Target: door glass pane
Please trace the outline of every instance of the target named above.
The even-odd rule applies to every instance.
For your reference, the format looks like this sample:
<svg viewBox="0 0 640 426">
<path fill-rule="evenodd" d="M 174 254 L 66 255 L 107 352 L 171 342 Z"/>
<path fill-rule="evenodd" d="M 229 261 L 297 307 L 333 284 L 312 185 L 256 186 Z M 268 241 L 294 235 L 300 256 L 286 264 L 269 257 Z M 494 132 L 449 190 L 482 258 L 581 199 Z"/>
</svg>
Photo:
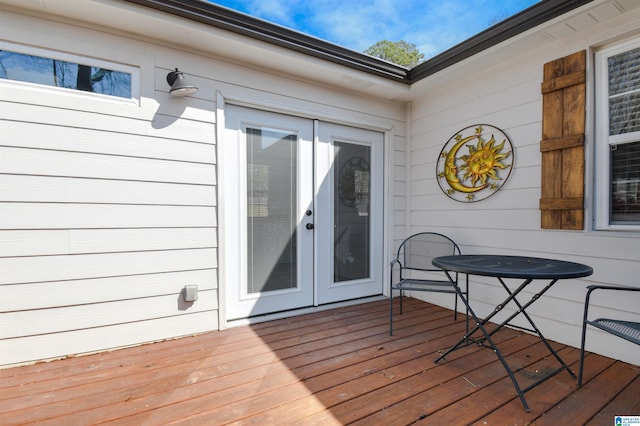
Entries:
<svg viewBox="0 0 640 426">
<path fill-rule="evenodd" d="M 334 282 L 338 282 L 366 278 L 370 278 L 370 219 L 369 215 L 370 207 L 370 163 L 371 149 L 367 146 L 335 141 L 334 146 Z"/>
<path fill-rule="evenodd" d="M 296 217 L 297 195 L 297 135 L 270 129 L 247 129 L 247 286 L 248 294 L 295 288 L 297 287 L 297 221 Z"/>
</svg>

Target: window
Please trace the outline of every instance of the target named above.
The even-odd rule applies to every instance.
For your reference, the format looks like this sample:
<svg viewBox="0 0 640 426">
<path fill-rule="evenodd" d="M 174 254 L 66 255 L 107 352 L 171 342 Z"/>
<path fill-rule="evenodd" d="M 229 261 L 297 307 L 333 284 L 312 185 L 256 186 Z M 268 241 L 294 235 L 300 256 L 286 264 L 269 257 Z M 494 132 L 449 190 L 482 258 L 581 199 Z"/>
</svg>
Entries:
<svg viewBox="0 0 640 426">
<path fill-rule="evenodd" d="M 596 71 L 596 126 L 597 130 L 596 173 L 597 195 L 596 222 L 599 229 L 640 229 L 640 39 L 604 49 L 596 53 L 595 59 Z"/>
<path fill-rule="evenodd" d="M 27 54 L 6 50 L 0 50 L 0 78 L 5 79 L 39 84 L 107 95 L 128 99 L 132 98 L 132 73 L 87 64 L 83 64 L 57 59 Z"/>
</svg>

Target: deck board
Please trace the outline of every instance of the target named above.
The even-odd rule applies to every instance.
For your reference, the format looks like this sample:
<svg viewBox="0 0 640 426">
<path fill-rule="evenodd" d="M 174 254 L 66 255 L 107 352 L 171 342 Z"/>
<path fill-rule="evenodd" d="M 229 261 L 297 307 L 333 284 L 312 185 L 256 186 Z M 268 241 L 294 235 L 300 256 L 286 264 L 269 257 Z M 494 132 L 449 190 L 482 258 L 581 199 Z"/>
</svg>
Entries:
<svg viewBox="0 0 640 426">
<path fill-rule="evenodd" d="M 387 425 L 427 424 L 607 424 L 616 414 L 639 414 L 640 368 L 590 353 L 585 366 L 585 384 L 581 389 L 565 370 L 525 394 L 532 412 L 526 413 L 504 369 L 491 350 L 473 345 L 453 352 L 437 365 L 433 360 L 462 336 L 465 326 L 461 315 L 455 322 L 451 311 L 413 299 L 405 299 L 405 314 L 394 317 L 394 337 L 388 334 L 388 302 L 379 301 L 114 351 L 0 370 L 0 424 L 9 425 L 37 423 L 49 425 L 96 424 L 138 425 L 193 424 L 332 425 L 336 424 Z M 517 330 L 505 329 L 493 336 L 523 387 L 558 364 L 536 337 Z M 552 342 L 567 364 L 577 370 L 579 350 Z"/>
</svg>

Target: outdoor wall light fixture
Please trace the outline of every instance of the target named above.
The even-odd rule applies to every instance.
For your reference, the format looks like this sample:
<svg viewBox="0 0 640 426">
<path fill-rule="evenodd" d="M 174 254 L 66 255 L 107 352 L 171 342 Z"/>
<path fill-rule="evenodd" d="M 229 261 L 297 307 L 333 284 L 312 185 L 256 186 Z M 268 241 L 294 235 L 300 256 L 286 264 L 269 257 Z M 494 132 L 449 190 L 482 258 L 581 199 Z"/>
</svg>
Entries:
<svg viewBox="0 0 640 426">
<path fill-rule="evenodd" d="M 169 92 L 172 97 L 183 97 L 191 95 L 197 92 L 198 88 L 190 84 L 185 78 L 183 73 L 176 68 L 175 70 L 167 74 L 167 81 L 171 88 Z"/>
</svg>

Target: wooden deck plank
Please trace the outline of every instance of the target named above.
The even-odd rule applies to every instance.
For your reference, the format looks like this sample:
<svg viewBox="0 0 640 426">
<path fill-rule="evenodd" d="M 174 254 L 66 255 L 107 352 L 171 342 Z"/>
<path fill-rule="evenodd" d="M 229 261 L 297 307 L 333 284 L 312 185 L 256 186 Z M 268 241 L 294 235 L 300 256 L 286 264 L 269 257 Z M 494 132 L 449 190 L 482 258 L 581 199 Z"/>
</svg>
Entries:
<svg viewBox="0 0 640 426">
<path fill-rule="evenodd" d="M 574 392 L 535 421 L 535 425 L 555 425 L 570 422 L 577 422 L 582 424 L 594 417 L 616 397 L 620 391 L 628 386 L 638 375 L 637 371 L 633 372 L 629 365 L 621 362 L 615 362 L 608 368 L 588 382 L 584 383 L 579 392 Z"/>
<path fill-rule="evenodd" d="M 585 385 L 578 390 L 575 380 L 563 371 L 525 394 L 532 411 L 526 414 L 502 365 L 491 351 L 472 345 L 449 354 L 446 360 L 436 364 L 433 359 L 462 336 L 465 320 L 454 321 L 451 310 L 406 298 L 404 315 L 394 315 L 394 336 L 389 336 L 388 301 L 380 301 L 326 311 L 104 353 L 0 370 L 0 425 L 37 423 L 47 425 L 91 424 L 100 423 L 126 425 L 155 424 L 297 424 L 301 425 L 372 424 L 535 424 L 598 422 L 616 414 L 639 414 L 640 368 L 589 353 L 585 367 Z M 558 364 L 534 336 L 505 328 L 494 336 L 523 387 L 538 374 Z M 578 350 L 554 344 L 565 360 L 576 369 Z"/>
<path fill-rule="evenodd" d="M 395 405 L 385 407 L 372 415 L 363 419 L 359 424 L 408 424 L 416 422 L 422 419 L 428 419 L 428 423 L 432 422 L 431 417 L 437 412 L 450 406 L 455 406 L 456 411 L 466 398 L 482 389 L 483 384 L 492 383 L 506 376 L 506 372 L 501 364 L 497 363 L 495 355 L 489 350 L 483 349 L 477 349 L 473 356 L 460 357 L 455 355 L 464 351 L 459 350 L 449 355 L 449 361 L 438 368 L 437 374 L 426 378 L 417 377 L 418 384 L 410 386 L 410 392 Z M 515 333 L 510 339 L 501 338 L 502 332 L 496 335 L 497 344 L 503 346 L 505 356 L 509 356 L 511 361 L 517 352 L 524 352 L 522 358 L 530 357 L 534 360 L 539 358 L 541 351 L 541 345 L 536 345 L 536 341 L 531 336 L 519 335 Z M 448 424 L 463 424 L 455 421 Z M 508 391 L 514 391 L 512 386 Z M 434 421 L 432 424 L 441 424 Z"/>
<path fill-rule="evenodd" d="M 430 341 L 425 343 L 427 335 L 422 335 L 423 342 L 394 352 L 392 347 L 387 345 L 372 349 L 378 351 L 376 356 L 362 362 L 329 371 L 304 380 L 304 385 L 313 393 L 309 395 L 302 395 L 293 402 L 285 404 L 281 401 L 272 408 L 264 410 L 245 420 L 252 423 L 267 424 L 280 421 L 285 422 L 316 413 L 302 410 L 306 406 L 311 404 L 307 400 L 318 400 L 322 402 L 322 411 L 338 404 L 346 398 L 353 398 L 364 392 L 369 392 L 396 382 L 419 371 L 424 369 L 424 357 L 429 354 L 433 354 L 442 344 L 449 345 L 453 343 L 452 335 L 446 335 L 436 339 L 436 333 L 429 333 Z M 450 333 L 450 328 L 443 328 L 445 332 Z M 462 332 L 462 324 L 456 328 Z M 273 394 L 273 398 L 277 399 L 277 394 Z"/>
<path fill-rule="evenodd" d="M 392 387 L 381 387 L 372 392 L 362 392 L 355 398 L 337 405 L 332 411 L 335 416 L 347 422 L 353 422 L 370 415 L 372 410 L 378 409 L 382 410 L 392 404 L 400 402 L 421 392 L 426 389 L 438 386 L 454 377 L 459 377 L 463 372 L 483 365 L 487 361 L 486 353 L 474 347 L 469 347 L 459 351 L 451 356 L 450 365 L 455 361 L 456 365 L 460 364 L 460 369 L 449 368 L 443 369 L 440 365 L 433 362 L 438 353 L 433 352 L 429 353 L 424 357 L 414 362 L 387 369 L 392 374 L 396 374 L 403 380 Z M 455 342 L 454 338 L 451 343 Z"/>
<path fill-rule="evenodd" d="M 442 424 L 443 419 L 450 419 L 451 424 L 470 424 L 476 421 L 486 413 L 491 412 L 516 399 L 520 406 L 520 410 L 525 411 L 511 381 L 503 370 L 489 375 L 484 371 L 480 374 L 469 373 L 470 381 L 476 385 L 475 392 L 467 394 L 464 398 L 449 404 L 425 418 L 423 422 L 416 424 Z M 513 368 L 525 368 L 532 371 L 543 370 L 547 368 L 549 359 L 545 359 L 548 353 L 545 347 L 541 344 L 535 344 L 535 352 L 520 351 L 509 357 Z M 521 388 L 526 387 L 532 380 L 520 380 Z M 565 380 L 573 380 L 568 373 L 564 373 L 566 376 Z M 482 376 L 482 380 L 477 380 L 475 376 Z M 491 376 L 500 379 L 491 381 Z M 566 351 L 560 351 L 562 357 Z"/>
<path fill-rule="evenodd" d="M 638 376 L 609 403 L 592 418 L 586 425 L 589 426 L 596 426 L 606 424 L 613 424 L 613 421 L 616 416 L 637 416 L 640 411 L 640 376 Z"/>
<path fill-rule="evenodd" d="M 153 359 L 156 352 L 160 353 L 168 357 L 176 353 L 184 353 L 185 347 L 202 346 L 201 344 L 184 339 L 177 339 L 128 348 L 126 351 L 116 350 L 78 357 L 68 357 L 74 360 L 67 363 L 61 363 L 60 360 L 38 363 L 33 365 L 4 369 L 0 369 L 0 389 L 13 386 L 22 386 L 27 379 L 35 377 L 36 372 L 39 382 L 51 379 L 57 379 L 62 375 L 69 377 L 76 375 L 80 375 L 85 378 L 89 378 L 88 373 L 114 367 L 121 367 L 139 363 L 139 358 Z M 159 355 L 158 359 L 163 358 Z"/>
<path fill-rule="evenodd" d="M 68 367 L 64 367 L 58 362 L 39 363 L 33 366 L 2 370 L 0 372 L 14 372 L 3 377 L 2 387 L 10 387 L 9 380 L 15 377 L 13 386 L 23 386 L 25 381 L 20 377 L 38 372 L 38 382 L 43 382 L 50 378 L 58 380 L 62 377 L 70 377 L 75 374 L 82 375 L 82 379 L 88 382 L 94 381 L 102 375 L 113 376 L 115 369 L 126 375 L 129 371 L 122 368 L 134 365 L 133 369 L 138 368 L 139 358 L 150 359 L 154 362 L 163 361 L 183 362 L 187 359 L 177 359 L 176 356 L 183 356 L 191 352 L 196 352 L 195 358 L 202 356 L 201 352 L 206 348 L 208 351 L 207 355 L 239 352 L 250 347 L 254 351 L 270 352 L 272 348 L 262 347 L 255 348 L 255 333 L 249 335 L 251 328 L 244 327 L 236 334 L 236 329 L 200 335 L 198 340 L 190 340 L 190 345 L 184 344 L 188 339 L 181 339 L 126 349 L 126 353 L 122 351 L 117 351 L 77 358 L 75 362 Z M 222 336 L 234 336 L 242 333 L 244 343 L 240 346 L 236 346 L 238 339 L 226 339 Z M 153 354 L 154 350 L 161 352 L 160 356 L 148 356 Z M 227 347 L 230 340 L 232 347 Z M 147 369 L 152 365 L 146 365 Z M 50 374 L 44 374 L 48 370 Z M 264 342 L 264 338 L 259 341 Z M 93 359 L 98 356 L 98 360 Z M 214 353 L 211 348 L 215 349 Z"/>
<path fill-rule="evenodd" d="M 92 412 L 79 415 L 78 419 L 90 420 L 94 414 L 104 419 L 107 414 L 100 407 L 110 405 L 112 411 L 121 414 L 134 409 L 136 405 L 153 406 L 157 401 L 142 401 L 135 405 L 135 396 L 151 389 L 157 392 L 167 389 L 190 385 L 196 378 L 192 377 L 182 378 L 185 366 L 190 366 L 189 362 L 179 362 L 170 368 L 163 368 L 150 375 L 148 370 L 138 374 L 139 377 L 124 375 L 128 381 L 114 381 L 115 377 L 123 375 L 110 370 L 100 373 L 109 375 L 112 380 L 73 388 L 70 393 L 64 393 L 67 399 L 83 397 L 85 406 L 96 408 Z M 234 344 L 234 351 L 241 351 L 239 355 L 235 353 L 233 359 L 229 359 L 224 349 L 222 355 L 208 356 L 204 362 L 200 364 L 197 379 L 202 383 L 212 379 L 217 379 L 213 390 L 220 389 L 220 376 L 249 368 L 257 368 L 265 364 L 274 373 L 274 367 L 280 359 L 277 352 L 270 349 L 254 336 L 245 333 L 245 344 L 240 348 Z M 387 324 L 378 318 L 382 315 L 374 309 L 370 309 L 365 313 L 360 312 L 360 318 L 367 318 L 373 315 L 378 323 L 382 321 L 384 330 L 387 331 Z M 65 400 L 59 402 L 55 406 L 50 399 L 46 408 L 48 412 L 59 410 L 65 412 L 72 407 L 65 408 Z M 332 327 L 343 339 L 353 334 L 345 334 L 341 323 L 337 320 Z M 312 338 L 308 337 L 307 350 L 314 354 L 318 353 Z M 38 412 L 36 411 L 14 413 L 16 420 L 22 415 L 33 416 Z M 435 312 L 436 316 L 451 315 L 448 311 L 436 307 Z M 197 388 L 204 394 L 208 394 L 212 391 L 208 386 L 202 385 Z M 353 351 L 353 341 L 349 339 L 345 351 Z M 199 396 L 191 390 L 184 398 L 193 398 Z M 238 386 L 237 378 L 231 378 L 232 385 Z M 289 327 L 302 328 L 299 323 L 293 323 Z M 405 322 L 413 321 L 407 312 Z M 250 353 L 241 352 L 247 348 L 253 348 Z M 31 395 L 31 399 L 39 400 L 40 396 Z M 319 348 L 325 348 L 325 342 L 321 342 Z M 416 316 L 420 323 L 424 323 L 420 316 Z M 263 374 L 258 372 L 260 379 L 264 380 Z M 298 343 L 297 350 L 304 346 Z M 303 329 L 308 330 L 308 322 Z M 174 391 L 173 396 L 181 393 Z M 314 359 L 308 359 L 304 362 L 309 362 Z M 284 347 L 286 352 L 286 345 L 279 344 Z M 215 348 L 220 350 L 220 344 Z M 132 388 L 129 380 L 134 384 Z M 293 361 L 288 361 L 291 366 Z M 123 390 L 128 393 L 123 395 Z M 285 340 L 289 336 L 283 336 Z M 126 411 L 122 405 L 126 406 Z"/>
<path fill-rule="evenodd" d="M 476 425 L 497 425 L 505 419 L 517 419 L 518 424 L 531 424 L 542 415 L 553 408 L 558 402 L 565 399 L 574 392 L 580 392 L 577 386 L 577 381 L 569 378 L 564 372 L 551 379 L 543 385 L 537 387 L 526 393 L 526 398 L 532 411 L 528 413 L 522 410 L 522 405 L 519 399 L 515 399 L 474 423 Z M 603 357 L 593 355 L 590 363 L 585 368 L 584 373 L 585 381 L 589 379 L 612 365 L 616 361 Z M 578 349 L 570 349 L 574 353 L 562 357 L 575 372 L 578 367 Z M 579 420 L 580 416 L 574 412 L 573 423 L 582 424 L 586 419 Z"/>
<path fill-rule="evenodd" d="M 259 385 L 259 392 L 254 388 L 256 384 L 252 383 L 239 384 L 235 379 L 236 386 L 227 391 L 219 388 L 219 380 L 215 386 L 220 390 L 206 393 L 203 398 L 196 401 L 185 402 L 182 407 L 176 408 L 170 405 L 157 409 L 153 416 L 161 416 L 164 421 L 169 422 L 185 416 L 180 412 L 184 407 L 192 416 L 204 409 L 208 410 L 202 416 L 215 418 L 219 421 L 233 421 L 231 415 L 246 416 L 259 410 L 265 406 L 269 409 L 274 403 L 260 396 L 268 397 L 265 393 L 271 391 L 278 399 L 280 394 L 287 396 L 300 394 L 297 388 L 302 377 L 309 377 L 312 371 L 307 369 L 302 372 L 297 367 L 304 367 L 313 361 L 316 371 L 323 361 L 329 361 L 335 370 L 335 358 L 341 354 L 335 350 L 352 355 L 359 342 L 368 346 L 369 352 L 379 350 L 379 343 L 388 341 L 388 324 L 385 323 L 379 331 L 378 335 L 359 340 L 351 340 L 329 347 L 332 351 L 319 351 L 314 347 L 310 347 L 306 353 L 288 358 L 280 358 L 287 364 L 287 371 L 292 371 L 295 375 L 289 377 L 289 381 L 283 382 L 281 377 L 272 378 L 275 369 L 271 368 L 270 374 L 261 377 Z M 433 314 L 423 315 L 423 312 L 415 311 L 412 319 L 408 312 L 403 322 L 410 323 L 420 320 L 421 327 L 414 326 L 410 328 L 416 332 L 425 332 L 425 318 L 437 318 L 443 315 L 449 317 L 450 312 L 437 309 Z M 247 402 L 245 396 L 252 393 L 253 397 L 248 408 L 242 408 Z M 226 401 L 225 406 L 218 406 L 215 401 Z M 135 418 L 147 420 L 144 413 Z M 287 383 L 293 390 L 282 389 Z M 350 362 L 354 362 L 353 356 L 349 356 Z M 276 404 L 282 404 L 283 400 L 278 400 Z M 324 371 L 318 371 L 314 374 L 322 374 Z M 432 324 L 441 324 L 441 320 Z M 446 320 L 447 325 L 451 320 Z M 367 355 L 367 359 L 372 355 Z"/>
</svg>

